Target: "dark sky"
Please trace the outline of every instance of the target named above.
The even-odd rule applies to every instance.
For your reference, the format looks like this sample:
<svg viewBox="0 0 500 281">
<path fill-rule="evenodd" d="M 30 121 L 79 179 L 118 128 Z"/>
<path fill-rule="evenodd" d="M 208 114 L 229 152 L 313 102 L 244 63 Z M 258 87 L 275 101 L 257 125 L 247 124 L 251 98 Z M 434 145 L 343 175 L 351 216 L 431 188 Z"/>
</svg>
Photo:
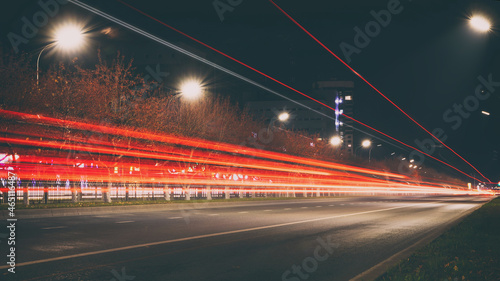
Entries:
<svg viewBox="0 0 500 281">
<path fill-rule="evenodd" d="M 465 118 L 462 125 L 455 129 L 443 119 L 443 114 L 455 104 L 461 104 L 472 96 L 481 76 L 486 78 L 492 74 L 492 81 L 500 81 L 500 1 L 401 0 L 399 5 L 401 12 L 392 15 L 390 23 L 381 29 L 360 52 L 351 56 L 350 65 L 427 129 L 442 128 L 448 137 L 446 143 L 494 180 L 500 180 L 500 156 L 495 156 L 500 150 L 500 87 Z M 354 81 L 356 86 L 356 118 L 409 144 L 415 145 L 415 141 L 429 138 L 426 134 L 309 37 L 266 0 L 204 0 L 161 1 L 145 0 L 137 1 L 129 0 L 126 2 L 200 40 L 302 91 L 309 91 L 314 80 L 330 76 Z M 354 45 L 355 27 L 362 29 L 374 18 L 371 11 L 388 10 L 388 0 L 333 1 L 329 0 L 314 1 L 276 0 L 278 4 L 343 59 L 347 59 L 339 46 L 343 43 Z M 85 2 L 171 42 L 188 46 L 223 66 L 257 81 L 291 98 L 299 98 L 296 94 L 223 57 L 139 14 L 114 0 L 83 0 Z M 106 27 L 115 27 L 116 37 L 106 38 L 96 35 L 90 48 L 97 48 L 98 41 L 109 40 L 123 49 L 129 46 L 148 46 L 156 44 L 70 4 L 66 4 L 28 44 L 20 46 L 23 51 L 37 52 L 49 34 L 50 26 L 69 19 L 85 21 L 94 34 Z M 2 41 L 7 43 L 6 34 L 10 32 L 20 33 L 23 16 L 30 18 L 41 9 L 36 1 L 9 1 L 6 8 L 2 9 Z M 221 74 L 211 77 L 212 83 L 220 85 L 231 94 L 233 99 L 240 102 L 264 98 L 261 91 L 236 79 Z M 482 14 L 492 20 L 494 27 L 492 32 L 480 34 L 469 29 L 468 18 L 473 14 Z M 472 174 L 472 169 L 446 150 L 440 149 L 435 155 Z M 224 13 L 222 22 L 214 6 L 214 2 L 237 6 Z M 481 115 L 482 110 L 491 112 L 491 116 Z M 393 149 L 401 153 L 410 153 Z M 292 59 L 296 64 L 290 65 Z"/>
</svg>

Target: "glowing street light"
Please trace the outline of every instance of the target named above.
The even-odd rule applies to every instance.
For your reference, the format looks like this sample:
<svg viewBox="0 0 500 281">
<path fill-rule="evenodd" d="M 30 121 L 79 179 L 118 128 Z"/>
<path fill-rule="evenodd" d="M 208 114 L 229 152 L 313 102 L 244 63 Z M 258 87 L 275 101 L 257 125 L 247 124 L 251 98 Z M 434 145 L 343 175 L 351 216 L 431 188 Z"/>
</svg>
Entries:
<svg viewBox="0 0 500 281">
<path fill-rule="evenodd" d="M 203 92 L 203 87 L 200 82 L 193 80 L 188 80 L 181 85 L 181 89 L 180 93 L 181 93 L 183 97 L 189 100 L 196 100 L 200 98 L 202 96 Z"/>
<path fill-rule="evenodd" d="M 282 112 L 284 113 L 279 114 L 278 119 L 282 122 L 284 122 L 288 120 L 290 116 L 287 112 Z"/>
<path fill-rule="evenodd" d="M 82 46 L 84 42 L 84 34 L 82 30 L 79 26 L 73 25 L 67 25 L 58 29 L 55 33 L 55 44 L 62 49 L 67 50 L 73 50 Z"/>
<path fill-rule="evenodd" d="M 490 30 L 491 28 L 491 23 L 485 18 L 481 16 L 474 16 L 470 18 L 470 23 L 471 27 L 480 32 L 486 32 Z"/>
<path fill-rule="evenodd" d="M 342 143 L 342 139 L 338 136 L 333 136 L 330 140 L 330 144 L 334 145 L 332 146 L 337 146 L 341 144 Z"/>
<path fill-rule="evenodd" d="M 365 140 L 362 142 L 362 146 L 365 148 L 367 148 L 371 146 L 371 141 L 369 140 Z"/>
<path fill-rule="evenodd" d="M 482 110 L 482 114 L 485 115 L 489 116 L 491 114 L 489 112 L 483 111 Z"/>
<path fill-rule="evenodd" d="M 82 28 L 76 25 L 65 25 L 55 31 L 54 36 L 54 42 L 47 45 L 41 50 L 37 59 L 37 86 L 39 83 L 39 62 L 43 51 L 47 48 L 52 46 L 56 46 L 63 50 L 70 51 L 74 50 L 84 45 L 85 40 L 85 36 Z"/>
</svg>

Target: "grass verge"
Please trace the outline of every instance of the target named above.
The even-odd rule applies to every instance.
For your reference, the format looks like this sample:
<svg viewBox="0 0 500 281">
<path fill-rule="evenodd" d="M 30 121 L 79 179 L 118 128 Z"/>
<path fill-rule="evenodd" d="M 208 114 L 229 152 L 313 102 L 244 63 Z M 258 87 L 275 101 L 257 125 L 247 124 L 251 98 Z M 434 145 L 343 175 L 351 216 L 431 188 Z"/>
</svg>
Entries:
<svg viewBox="0 0 500 281">
<path fill-rule="evenodd" d="M 432 242 L 419 250 L 407 259 L 390 269 L 383 275 L 376 279 L 376 281 L 400 280 L 407 281 L 423 281 L 434 280 L 438 281 L 449 280 L 453 281 L 466 280 L 500 280 L 500 198 L 496 198 L 480 208 Z"/>
</svg>

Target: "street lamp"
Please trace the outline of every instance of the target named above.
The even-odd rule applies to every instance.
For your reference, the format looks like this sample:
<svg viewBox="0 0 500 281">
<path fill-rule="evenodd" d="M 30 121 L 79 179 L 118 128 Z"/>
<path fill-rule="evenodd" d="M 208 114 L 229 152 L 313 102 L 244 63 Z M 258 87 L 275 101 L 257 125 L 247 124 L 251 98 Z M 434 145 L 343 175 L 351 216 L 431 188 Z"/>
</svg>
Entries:
<svg viewBox="0 0 500 281">
<path fill-rule="evenodd" d="M 174 98 L 178 98 L 183 97 L 188 100 L 193 101 L 198 99 L 202 97 L 203 91 L 204 90 L 202 85 L 199 81 L 195 80 L 184 80 L 180 85 L 180 90 L 176 91 L 175 93 L 171 94 L 169 99 L 165 107 L 167 111 L 168 110 L 171 102 Z"/>
<path fill-rule="evenodd" d="M 355 152 L 356 157 L 357 155 L 357 150 L 360 148 L 367 148 L 371 147 L 371 143 L 372 144 L 370 140 L 364 140 L 363 142 L 362 140 L 361 146 L 356 147 Z M 370 150 L 371 152 L 371 149 Z M 369 157 L 370 159 L 370 156 Z"/>
<path fill-rule="evenodd" d="M 365 148 L 367 148 L 371 146 L 371 141 L 369 140 L 365 140 L 362 142 L 362 146 Z"/>
<path fill-rule="evenodd" d="M 282 122 L 284 122 L 288 120 L 290 116 L 289 113 L 285 112 L 281 112 L 283 113 L 279 114 L 278 119 Z"/>
<path fill-rule="evenodd" d="M 84 35 L 81 28 L 75 25 L 66 25 L 57 30 L 55 34 L 55 42 L 57 46 L 65 50 L 73 50 L 80 47 L 84 42 Z"/>
<path fill-rule="evenodd" d="M 37 87 L 39 83 L 39 64 L 40 58 L 44 50 L 49 47 L 56 46 L 64 50 L 70 51 L 82 46 L 84 42 L 85 38 L 84 33 L 80 27 L 75 25 L 66 25 L 56 30 L 54 37 L 54 42 L 51 43 L 45 46 L 40 52 L 37 59 L 37 72 L 36 70 L 37 78 Z"/>
<path fill-rule="evenodd" d="M 182 84 L 180 88 L 180 94 L 185 98 L 189 100 L 196 100 L 200 98 L 202 96 L 203 92 L 203 87 L 199 81 L 193 80 L 188 80 L 183 83 Z"/>
<path fill-rule="evenodd" d="M 486 32 L 490 30 L 491 28 L 491 24 L 484 16 L 477 16 L 477 15 L 470 18 L 470 23 L 471 27 L 480 32 Z"/>
<path fill-rule="evenodd" d="M 281 112 L 277 117 L 278 118 L 274 117 L 273 117 L 268 126 L 267 130 L 268 134 L 270 134 L 269 133 L 271 126 L 275 127 L 274 123 L 275 125 L 276 120 L 278 120 L 281 122 L 286 122 L 290 117 L 289 113 L 285 112 Z"/>
<path fill-rule="evenodd" d="M 338 146 L 342 143 L 342 139 L 338 136 L 333 136 L 330 140 L 330 144 L 332 144 L 334 146 Z"/>
</svg>

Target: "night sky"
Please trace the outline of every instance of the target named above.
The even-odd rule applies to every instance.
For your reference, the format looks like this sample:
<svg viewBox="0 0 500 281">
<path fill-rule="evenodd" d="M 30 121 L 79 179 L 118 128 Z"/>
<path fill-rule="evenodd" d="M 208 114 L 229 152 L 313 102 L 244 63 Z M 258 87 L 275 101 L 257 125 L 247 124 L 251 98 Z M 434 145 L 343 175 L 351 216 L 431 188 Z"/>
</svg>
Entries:
<svg viewBox="0 0 500 281">
<path fill-rule="evenodd" d="M 494 181 L 500 180 L 500 86 L 474 110 L 454 129 L 455 122 L 446 122 L 442 116 L 456 104 L 462 104 L 473 95 L 479 83 L 478 76 L 500 82 L 500 1 L 401 0 L 398 14 L 392 14 L 390 22 L 371 38 L 369 43 L 347 59 L 341 48 L 342 43 L 354 46 L 355 27 L 362 29 L 375 18 L 370 11 L 386 10 L 393 1 L 381 0 L 341 1 L 316 1 L 276 0 L 279 5 L 352 67 L 404 110 L 428 129 L 442 128 L 448 137 L 446 143 Z M 261 0 L 215 0 L 225 5 L 235 4 L 231 11 L 223 12 L 223 21 L 214 7 L 214 1 L 187 0 L 178 1 L 128 0 L 128 3 L 170 25 L 306 93 L 311 89 L 312 82 L 329 77 L 355 81 L 355 118 L 411 145 L 415 145 L 415 140 L 422 140 L 430 137 L 315 42 L 274 7 L 270 2 Z M 89 4 L 172 43 L 179 43 L 203 54 L 210 60 L 267 86 L 291 98 L 301 99 L 297 94 L 227 59 L 141 15 L 115 0 L 99 1 L 84 0 Z M 29 43 L 20 45 L 21 50 L 30 53 L 37 53 L 50 35 L 50 26 L 69 19 L 86 22 L 93 40 L 88 48 L 94 50 L 107 44 L 125 49 L 130 45 L 157 44 L 70 4 L 66 4 Z M 23 16 L 30 18 L 41 9 L 36 1 L 10 1 L 2 7 L 1 27 L 3 46 L 10 46 L 7 36 L 8 32 L 20 33 Z M 249 101 L 275 98 L 239 80 L 213 71 L 208 74 L 211 83 L 242 104 Z M 493 31 L 482 35 L 469 27 L 468 18 L 474 14 L 481 14 L 493 21 Z M 472 174 L 473 170 L 445 149 L 438 149 L 433 155 Z M 407 156 L 410 151 L 393 148 L 387 149 L 378 153 L 396 152 Z M 100 31 L 108 27 L 114 28 L 113 36 L 103 36 Z M 63 56 L 52 55 L 53 61 L 69 59 Z M 91 60 L 92 56 L 81 54 L 82 60 Z M 490 116 L 481 115 L 482 110 L 490 112 Z M 433 164 L 434 160 L 426 160 L 426 164 Z M 454 112 L 447 117 L 457 116 Z"/>
</svg>

